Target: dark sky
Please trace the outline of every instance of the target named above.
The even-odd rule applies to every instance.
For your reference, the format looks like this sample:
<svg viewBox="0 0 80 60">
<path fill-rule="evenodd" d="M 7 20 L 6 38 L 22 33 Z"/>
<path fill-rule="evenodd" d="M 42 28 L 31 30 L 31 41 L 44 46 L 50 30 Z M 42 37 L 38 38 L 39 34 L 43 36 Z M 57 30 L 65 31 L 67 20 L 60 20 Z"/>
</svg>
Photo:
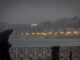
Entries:
<svg viewBox="0 0 80 60">
<path fill-rule="evenodd" d="M 0 21 L 4 21 L 11 24 L 14 23 L 12 24 L 17 23 L 19 24 L 20 23 L 24 24 L 22 23 L 26 23 L 36 22 L 40 22 L 44 21 L 49 20 L 53 21 L 57 19 L 66 17 L 71 18 L 75 16 L 80 16 L 80 0 L 25 0 L 27 1 L 21 0 L 23 1 L 19 0 L 14 0 L 16 1 L 12 0 L 11 1 L 9 0 L 3 0 L 5 1 L 0 1 Z"/>
</svg>

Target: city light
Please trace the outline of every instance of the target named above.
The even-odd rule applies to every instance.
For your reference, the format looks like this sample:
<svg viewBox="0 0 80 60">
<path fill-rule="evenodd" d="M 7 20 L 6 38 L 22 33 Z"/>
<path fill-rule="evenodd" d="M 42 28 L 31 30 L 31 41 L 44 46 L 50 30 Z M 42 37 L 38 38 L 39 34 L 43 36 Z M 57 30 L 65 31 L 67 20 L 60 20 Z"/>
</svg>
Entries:
<svg viewBox="0 0 80 60">
<path fill-rule="evenodd" d="M 34 31 L 32 34 L 33 35 L 35 35 Z"/>
<path fill-rule="evenodd" d="M 69 35 L 73 32 L 68 31 L 70 32 L 66 32 L 65 35 Z"/>
<path fill-rule="evenodd" d="M 47 33 L 50 35 L 52 35 L 52 32 Z"/>
<path fill-rule="evenodd" d="M 43 33 L 42 31 L 41 35 L 45 35 L 44 31 Z"/>
<path fill-rule="evenodd" d="M 40 35 L 40 33 L 38 32 L 35 34 Z"/>
<path fill-rule="evenodd" d="M 26 31 L 25 35 L 29 35 L 28 31 L 27 33 Z"/>
<path fill-rule="evenodd" d="M 26 32 L 25 35 L 44 35 L 42 36 L 52 35 L 53 32 L 47 32 L 49 33 L 43 32 L 39 33 L 41 32 L 35 32 L 37 33 L 33 32 L 32 33 Z M 78 35 L 80 33 L 77 31 L 72 31 L 74 32 L 69 31 L 65 33 L 63 32 L 54 32 L 54 36 L 59 35 L 57 34 L 62 35 L 69 35 L 73 33 L 73 34 Z M 21 32 L 21 36 L 24 36 L 24 34 L 25 33 Z"/>
<path fill-rule="evenodd" d="M 59 32 L 55 32 L 54 36 L 55 34 L 55 37 L 58 33 Z"/>
<path fill-rule="evenodd" d="M 76 35 L 78 35 L 80 33 L 76 31 L 72 32 Z"/>
<path fill-rule="evenodd" d="M 44 36 L 48 35 L 46 34 L 48 33 L 44 33 Z"/>
<path fill-rule="evenodd" d="M 60 32 L 61 35 L 64 35 L 64 32 Z"/>
<path fill-rule="evenodd" d="M 38 25 L 39 24 L 33 23 L 32 22 L 31 26 L 34 27 Z"/>
</svg>

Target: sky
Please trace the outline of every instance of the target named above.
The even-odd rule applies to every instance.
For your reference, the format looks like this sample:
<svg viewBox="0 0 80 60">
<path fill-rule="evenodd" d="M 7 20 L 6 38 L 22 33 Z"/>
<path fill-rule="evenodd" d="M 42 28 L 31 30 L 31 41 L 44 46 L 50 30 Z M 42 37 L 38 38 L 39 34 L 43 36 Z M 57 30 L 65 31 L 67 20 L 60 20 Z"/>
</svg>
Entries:
<svg viewBox="0 0 80 60">
<path fill-rule="evenodd" d="M 0 0 L 0 22 L 6 22 L 10 24 L 28 24 L 34 22 L 39 22 L 48 21 L 46 20 L 54 21 L 60 18 L 65 18 L 63 17 L 72 18 L 75 16 L 76 16 L 80 17 L 80 0 Z"/>
</svg>

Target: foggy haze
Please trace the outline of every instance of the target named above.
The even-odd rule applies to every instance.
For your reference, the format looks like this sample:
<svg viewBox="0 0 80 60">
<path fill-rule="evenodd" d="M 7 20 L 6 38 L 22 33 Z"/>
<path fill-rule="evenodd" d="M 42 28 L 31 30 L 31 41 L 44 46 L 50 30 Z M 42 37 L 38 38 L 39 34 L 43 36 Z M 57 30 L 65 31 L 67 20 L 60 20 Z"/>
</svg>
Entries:
<svg viewBox="0 0 80 60">
<path fill-rule="evenodd" d="M 45 1 L 41 0 L 29 0 L 23 1 L 25 0 L 19 1 L 21 0 L 17 1 L 19 0 L 13 1 L 6 0 L 8 1 L 4 0 L 6 1 L 0 1 L 0 22 L 6 22 L 10 24 L 20 24 L 18 23 L 25 24 L 23 23 L 27 24 L 33 22 L 38 22 L 47 21 L 48 20 L 53 21 L 57 19 L 66 17 L 69 18 L 73 18 L 75 16 L 80 16 L 80 0 L 43 0 Z"/>
</svg>

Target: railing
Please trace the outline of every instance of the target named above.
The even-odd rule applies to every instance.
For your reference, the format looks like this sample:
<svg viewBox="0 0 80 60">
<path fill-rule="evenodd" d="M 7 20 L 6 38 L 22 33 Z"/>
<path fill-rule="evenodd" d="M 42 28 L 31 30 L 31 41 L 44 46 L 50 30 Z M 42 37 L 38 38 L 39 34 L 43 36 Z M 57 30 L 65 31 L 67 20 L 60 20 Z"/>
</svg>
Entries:
<svg viewBox="0 0 80 60">
<path fill-rule="evenodd" d="M 53 58 L 52 54 L 53 50 L 55 52 L 56 51 L 56 53 L 58 52 L 59 56 L 59 60 L 66 60 L 64 59 L 69 60 L 70 60 L 70 51 L 71 51 L 73 55 L 72 56 L 71 58 L 74 60 L 76 59 L 76 53 L 78 55 L 77 60 L 79 60 L 80 59 L 79 55 L 80 51 L 80 47 L 77 46 L 80 46 L 80 40 L 9 40 L 9 41 L 12 45 L 11 49 L 10 47 L 10 51 L 11 59 L 14 60 L 52 60 L 52 56 Z M 56 46 L 59 46 L 59 51 L 57 51 L 55 50 L 57 48 L 53 48 L 53 49 L 51 48 Z M 54 56 L 57 56 L 54 54 L 53 52 Z"/>
<path fill-rule="evenodd" d="M 11 48 L 10 51 L 10 55 L 12 60 L 51 60 L 52 56 L 51 55 L 51 48 L 46 48 L 48 47 L 43 48 L 39 48 L 33 47 L 35 48 L 25 47 L 23 48 L 17 47 L 13 48 Z"/>
</svg>

